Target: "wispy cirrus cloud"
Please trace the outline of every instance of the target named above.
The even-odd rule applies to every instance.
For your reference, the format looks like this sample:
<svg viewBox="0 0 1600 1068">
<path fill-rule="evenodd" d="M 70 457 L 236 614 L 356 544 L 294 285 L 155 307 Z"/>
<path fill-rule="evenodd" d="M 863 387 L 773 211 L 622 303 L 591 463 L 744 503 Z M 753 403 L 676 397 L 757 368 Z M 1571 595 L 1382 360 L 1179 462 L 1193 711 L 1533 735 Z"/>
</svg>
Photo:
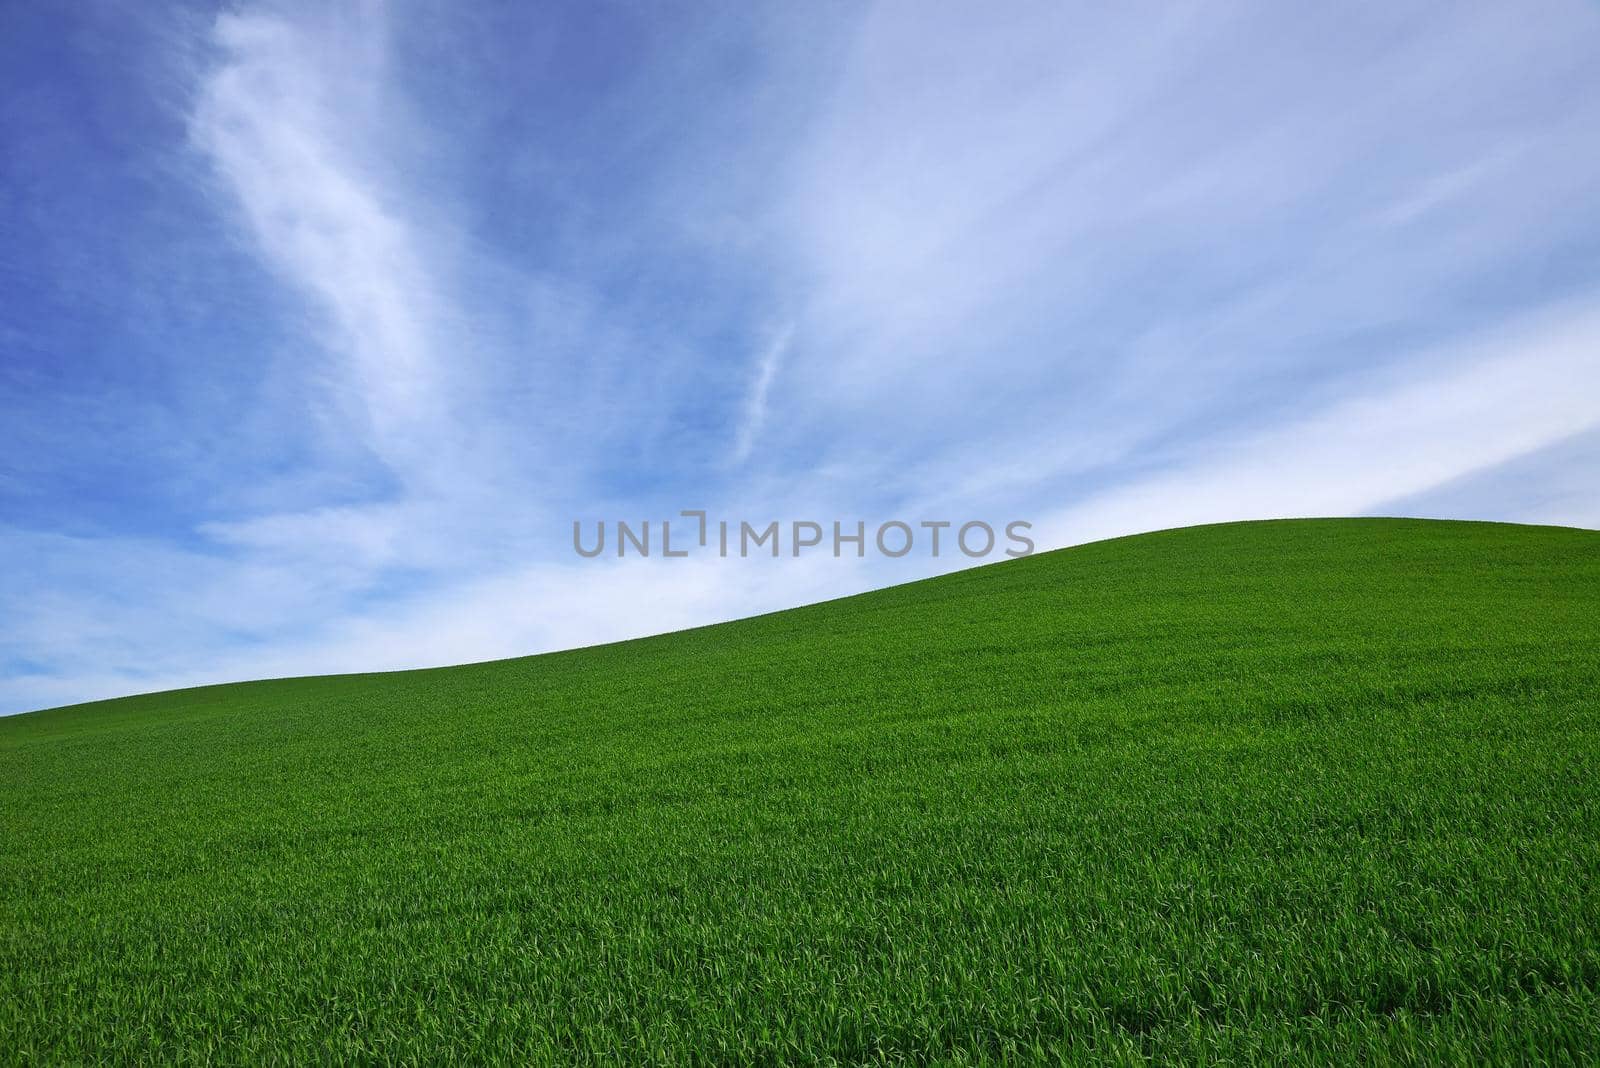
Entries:
<svg viewBox="0 0 1600 1068">
<path fill-rule="evenodd" d="M 1584 178 L 1600 168 L 1581 131 L 1600 129 L 1600 107 L 1574 94 L 1584 45 L 1597 32 L 1593 12 L 1568 4 L 1564 37 L 1490 5 L 1369 7 L 1310 16 L 1259 5 L 1154 4 L 1108 12 L 1049 4 L 1008 21 L 983 19 L 959 7 L 876 4 L 853 43 L 836 92 L 799 155 L 787 216 L 813 288 L 771 427 L 833 442 L 832 464 L 855 462 L 878 484 L 917 502 L 1078 498 L 1147 474 L 1220 434 L 1247 437 L 1301 424 L 1319 409 L 1385 396 L 1386 382 L 1435 380 L 1446 395 L 1477 341 L 1543 306 L 1593 302 L 1600 278 L 1557 250 L 1593 241 L 1594 218 L 1575 215 Z M 1486 428 L 1450 424 L 1472 442 L 1437 441 L 1446 480 L 1478 463 Z M 1561 380 L 1537 346 L 1523 357 L 1543 391 Z M 1236 509 L 1274 507 L 1269 497 L 1233 494 Z M 1387 447 L 1371 435 L 1372 461 Z M 1561 400 L 1536 392 L 1533 407 Z"/>
<path fill-rule="evenodd" d="M 1415 513 L 1394 504 L 1454 483 L 1473 472 L 1488 472 L 1600 429 L 1600 404 L 1589 390 L 1572 390 L 1572 383 L 1600 383 L 1600 311 L 1587 304 L 1549 310 L 1485 336 L 1451 346 L 1448 354 L 1415 361 L 1426 371 L 1390 373 L 1367 390 L 1252 433 L 1218 435 L 1190 444 L 1154 471 L 1127 479 L 1043 520 L 1040 532 L 1051 543 L 1067 544 L 1144 529 L 1152 515 L 1173 526 L 1251 518 Z M 1568 499 L 1565 514 L 1527 513 L 1518 518 L 1579 524 L 1600 518 L 1594 503 Z M 1500 518 L 1490 497 L 1471 503 L 1465 494 L 1456 517 Z M 1552 473 L 1563 480 L 1569 473 L 1563 464 Z"/>
<path fill-rule="evenodd" d="M 410 221 L 399 213 L 357 153 L 365 116 L 361 98 L 385 82 L 385 25 L 380 9 L 370 4 L 366 13 L 325 39 L 326 26 L 302 25 L 275 14 L 225 14 L 214 25 L 215 62 L 201 79 L 191 123 L 193 141 L 212 162 L 256 246 L 285 282 L 308 298 L 322 315 L 322 337 L 328 361 L 310 373 L 321 373 L 353 407 L 373 447 L 402 479 L 439 480 L 440 448 L 450 439 L 450 379 L 438 353 L 441 285 Z"/>
<path fill-rule="evenodd" d="M 791 342 L 793 334 L 793 325 L 786 325 L 773 332 L 772 337 L 761 350 L 754 366 L 754 373 L 733 448 L 733 460 L 735 464 L 743 463 L 749 457 L 766 418 L 768 399 L 783 358 Z"/>
</svg>

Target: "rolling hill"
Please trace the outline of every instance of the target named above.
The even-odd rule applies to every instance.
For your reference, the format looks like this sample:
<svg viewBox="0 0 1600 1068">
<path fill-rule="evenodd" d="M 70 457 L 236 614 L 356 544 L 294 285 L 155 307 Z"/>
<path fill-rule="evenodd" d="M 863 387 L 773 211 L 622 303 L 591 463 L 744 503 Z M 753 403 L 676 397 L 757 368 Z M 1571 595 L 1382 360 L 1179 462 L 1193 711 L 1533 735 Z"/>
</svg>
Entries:
<svg viewBox="0 0 1600 1068">
<path fill-rule="evenodd" d="M 269 1061 L 902 1062 L 1052 1059 L 1582 1061 L 1600 1052 L 1600 533 L 1494 524 L 1364 519 L 1263 522 L 1182 529 L 1107 541 L 735 623 L 558 654 L 439 670 L 247 683 L 129 698 L 0 719 L 0 1059 Z"/>
</svg>

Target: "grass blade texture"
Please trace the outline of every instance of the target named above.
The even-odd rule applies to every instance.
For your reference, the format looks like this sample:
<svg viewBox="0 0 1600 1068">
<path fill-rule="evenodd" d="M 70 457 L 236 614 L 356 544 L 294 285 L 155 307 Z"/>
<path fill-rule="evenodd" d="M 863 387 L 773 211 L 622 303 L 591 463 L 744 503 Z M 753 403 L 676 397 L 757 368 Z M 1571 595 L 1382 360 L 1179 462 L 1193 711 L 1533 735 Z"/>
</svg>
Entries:
<svg viewBox="0 0 1600 1068">
<path fill-rule="evenodd" d="M 442 670 L 260 682 L 143 696 L 0 720 L 0 1060 L 61 1061 L 771 1063 L 1122 1061 L 1589 1062 L 1600 1051 L 1600 533 L 1495 524 L 1368 519 L 1229 524 L 1117 539 L 736 623 L 586 650 Z"/>
</svg>

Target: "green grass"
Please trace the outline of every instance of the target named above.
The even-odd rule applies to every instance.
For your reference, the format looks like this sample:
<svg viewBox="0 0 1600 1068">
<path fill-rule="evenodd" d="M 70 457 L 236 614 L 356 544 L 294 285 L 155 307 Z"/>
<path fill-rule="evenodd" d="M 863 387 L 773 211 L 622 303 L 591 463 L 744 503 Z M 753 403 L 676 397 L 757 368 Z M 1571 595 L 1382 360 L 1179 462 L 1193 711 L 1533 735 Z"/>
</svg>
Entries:
<svg viewBox="0 0 1600 1068">
<path fill-rule="evenodd" d="M 1220 1061 L 1587 1062 L 1600 1055 L 1600 534 L 1557 528 L 1393 520 L 1321 520 L 1200 527 L 1109 541 L 737 623 L 568 653 L 433 671 L 251 683 L 129 698 L 0 721 L 0 1059 L 57 1060 L 724 1062 Z"/>
</svg>

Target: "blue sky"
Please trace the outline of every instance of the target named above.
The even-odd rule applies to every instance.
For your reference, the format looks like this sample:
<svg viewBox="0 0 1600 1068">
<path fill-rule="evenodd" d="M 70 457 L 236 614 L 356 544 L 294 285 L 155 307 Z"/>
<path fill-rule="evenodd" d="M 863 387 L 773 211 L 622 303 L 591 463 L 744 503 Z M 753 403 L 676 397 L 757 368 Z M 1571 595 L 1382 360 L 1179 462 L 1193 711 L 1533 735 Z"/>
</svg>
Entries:
<svg viewBox="0 0 1600 1068">
<path fill-rule="evenodd" d="M 1600 6 L 1552 3 L 1193 4 L 867 5 L 9 3 L 0 24 L 0 712 L 217 680 L 451 663 L 579 645 L 749 614 L 930 574 L 963 560 L 583 560 L 571 551 L 572 520 L 660 518 L 690 507 L 750 519 L 1030 519 L 1041 549 L 1184 523 L 1287 515 L 1411 514 L 1600 526 Z"/>
</svg>

